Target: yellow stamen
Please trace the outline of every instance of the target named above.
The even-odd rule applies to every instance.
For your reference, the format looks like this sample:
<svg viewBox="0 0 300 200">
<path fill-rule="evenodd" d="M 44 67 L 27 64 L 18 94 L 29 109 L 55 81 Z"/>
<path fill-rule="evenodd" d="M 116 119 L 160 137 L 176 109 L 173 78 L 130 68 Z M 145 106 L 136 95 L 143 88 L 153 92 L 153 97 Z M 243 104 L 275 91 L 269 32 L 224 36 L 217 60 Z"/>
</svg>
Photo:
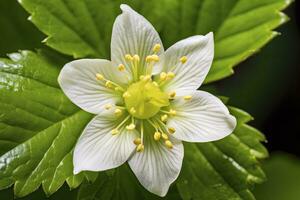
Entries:
<svg viewBox="0 0 300 200">
<path fill-rule="evenodd" d="M 112 88 L 113 86 L 112 82 L 110 81 L 106 81 L 105 86 L 108 88 Z"/>
<path fill-rule="evenodd" d="M 166 122 L 168 118 L 168 115 L 164 114 L 166 115 L 162 115 L 161 117 L 161 121 Z"/>
<path fill-rule="evenodd" d="M 102 74 L 98 73 L 96 75 L 96 79 L 99 80 L 104 80 L 104 76 Z"/>
<path fill-rule="evenodd" d="M 161 45 L 159 44 L 155 44 L 153 48 L 153 51 L 156 53 L 160 51 L 161 47 Z"/>
<path fill-rule="evenodd" d="M 140 57 L 136 54 L 132 57 L 133 59 L 133 61 L 139 62 L 140 61 Z"/>
<path fill-rule="evenodd" d="M 188 57 L 184 56 L 180 58 L 180 62 L 183 64 L 186 63 L 187 59 L 187 58 Z"/>
<path fill-rule="evenodd" d="M 159 60 L 159 56 L 157 55 L 152 55 L 152 59 L 154 62 L 158 62 Z"/>
<path fill-rule="evenodd" d="M 188 96 L 184 96 L 184 100 L 188 100 L 187 101 L 192 99 L 192 96 L 190 95 L 186 95 Z"/>
<path fill-rule="evenodd" d="M 124 92 L 123 94 L 123 98 L 127 98 L 131 96 L 129 92 Z"/>
<path fill-rule="evenodd" d="M 146 62 L 148 63 L 152 61 L 152 56 L 150 55 L 146 57 Z"/>
<path fill-rule="evenodd" d="M 170 127 L 169 126 L 168 130 L 170 134 L 176 133 L 174 132 L 176 131 L 175 128 L 171 127 Z"/>
<path fill-rule="evenodd" d="M 125 57 L 125 59 L 129 61 L 133 61 L 133 58 L 130 54 L 126 54 Z"/>
<path fill-rule="evenodd" d="M 143 144 L 139 144 L 136 149 L 137 152 L 141 152 L 144 151 L 144 145 Z"/>
<path fill-rule="evenodd" d="M 177 112 L 175 111 L 177 110 L 171 109 L 170 108 L 170 112 L 169 110 L 170 115 L 175 116 Z"/>
<path fill-rule="evenodd" d="M 123 64 L 119 64 L 118 67 L 119 72 L 120 71 L 124 71 L 125 70 L 125 66 Z"/>
<path fill-rule="evenodd" d="M 166 79 L 167 78 L 169 80 L 174 78 L 175 76 L 176 75 L 172 72 L 168 72 L 167 75 Z"/>
<path fill-rule="evenodd" d="M 129 112 L 132 114 L 135 114 L 136 113 L 136 109 L 133 107 L 132 107 Z"/>
<path fill-rule="evenodd" d="M 166 146 L 170 149 L 174 148 L 173 147 L 173 145 L 171 141 L 170 140 L 166 140 L 165 143 Z"/>
<path fill-rule="evenodd" d="M 161 134 L 163 135 L 161 135 L 164 140 L 168 140 L 169 138 L 167 134 L 163 133 Z"/>
<path fill-rule="evenodd" d="M 176 94 L 176 92 L 174 91 L 169 93 L 169 98 L 171 99 L 175 98 Z"/>
<path fill-rule="evenodd" d="M 141 138 L 137 138 L 132 142 L 136 145 L 137 145 L 141 144 Z"/>
<path fill-rule="evenodd" d="M 107 110 L 108 110 L 113 106 L 111 104 L 107 104 L 103 107 Z"/>
<path fill-rule="evenodd" d="M 134 125 L 136 124 L 129 124 L 131 125 L 127 125 L 126 128 L 126 129 L 132 131 L 130 130 L 134 130 L 136 126 Z"/>
<path fill-rule="evenodd" d="M 156 141 L 160 140 L 161 136 L 161 133 L 157 131 L 154 133 L 154 140 Z"/>
<path fill-rule="evenodd" d="M 120 87 L 115 87 L 115 89 L 114 90 L 118 92 L 120 92 L 125 91 Z"/>
<path fill-rule="evenodd" d="M 147 63 L 152 62 L 158 62 L 159 60 L 159 56 L 154 54 L 155 55 L 150 55 L 146 57 L 146 61 Z"/>
<path fill-rule="evenodd" d="M 122 114 L 122 110 L 118 108 L 116 110 L 115 108 L 114 114 L 117 116 L 121 116 Z"/>
<path fill-rule="evenodd" d="M 147 76 L 144 76 L 142 80 L 145 82 L 149 82 L 147 81 L 151 80 L 151 76 L 149 75 L 145 75 Z"/>
<path fill-rule="evenodd" d="M 115 135 L 119 133 L 119 130 L 117 129 L 113 129 L 111 132 L 112 135 Z"/>
<path fill-rule="evenodd" d="M 161 72 L 160 75 L 160 80 L 162 81 L 166 80 L 167 76 L 168 75 L 164 72 Z"/>
<path fill-rule="evenodd" d="M 153 81 L 153 83 L 152 81 L 153 85 L 157 86 L 158 87 L 159 86 L 157 82 Z"/>
</svg>

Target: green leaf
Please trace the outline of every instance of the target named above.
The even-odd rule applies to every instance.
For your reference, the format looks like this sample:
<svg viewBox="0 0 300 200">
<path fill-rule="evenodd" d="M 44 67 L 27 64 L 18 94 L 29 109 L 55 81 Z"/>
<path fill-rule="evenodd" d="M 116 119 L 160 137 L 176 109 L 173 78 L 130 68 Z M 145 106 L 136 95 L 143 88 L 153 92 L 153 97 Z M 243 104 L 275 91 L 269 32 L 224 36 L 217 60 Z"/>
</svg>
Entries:
<svg viewBox="0 0 300 200">
<path fill-rule="evenodd" d="M 215 57 L 213 65 L 206 79 L 206 83 L 218 80 L 230 75 L 233 73 L 233 67 L 256 52 L 279 33 L 272 31 L 287 20 L 287 17 L 280 11 L 290 4 L 291 0 L 220 0 L 216 1 L 208 0 L 190 0 L 178 1 L 162 0 L 140 1 L 126 0 L 128 1 L 84 0 L 80 1 L 74 0 L 67 1 L 59 0 L 46 1 L 34 0 L 22 0 L 21 4 L 31 15 L 31 20 L 38 28 L 48 36 L 44 41 L 49 46 L 63 53 L 74 56 L 75 58 L 88 57 L 100 57 L 109 58 L 110 40 L 112 25 L 115 18 L 120 12 L 119 5 L 122 3 L 127 3 L 149 19 L 159 32 L 164 43 L 167 47 L 179 40 L 192 35 L 203 34 L 213 31 L 215 35 Z"/>
<path fill-rule="evenodd" d="M 238 125 L 233 134 L 219 141 L 210 143 L 196 144 L 185 143 L 185 156 L 182 171 L 177 184 L 178 189 L 183 199 L 210 199 L 214 200 L 233 199 L 239 199 L 243 200 L 248 199 L 255 199 L 250 189 L 253 184 L 260 183 L 265 180 L 265 175 L 259 165 L 258 159 L 267 157 L 268 155 L 266 150 L 260 142 L 264 140 L 264 136 L 255 129 L 245 124 L 251 117 L 250 115 L 236 108 L 231 108 L 231 113 L 235 115 L 238 121 Z"/>
<path fill-rule="evenodd" d="M 57 78 L 62 64 L 65 60 L 52 54 L 41 52 L 37 54 L 29 51 L 24 51 L 8 55 L 11 59 L 0 59 L 0 135 L 0 150 L 2 155 L 0 158 L 0 189 L 7 188 L 13 184 L 16 197 L 22 197 L 36 190 L 42 184 L 43 188 L 47 195 L 53 194 L 61 187 L 66 179 L 71 189 L 76 187 L 83 181 L 83 174 L 73 177 L 72 151 L 77 139 L 81 133 L 87 122 L 91 119 L 91 115 L 80 110 L 67 99 L 59 87 L 57 82 Z"/>
<path fill-rule="evenodd" d="M 33 24 L 29 23 L 27 20 L 28 15 L 24 9 L 19 5 L 17 1 L 13 0 L 0 0 L 0 25 L 1 29 L 0 34 L 1 41 L 0 50 L 0 56 L 4 56 L 8 53 L 14 52 L 20 49 L 33 49 L 39 47 L 43 44 L 41 42 L 43 35 L 35 28 Z"/>
<path fill-rule="evenodd" d="M 136 191 L 136 185 L 132 184 L 132 180 L 124 177 L 127 177 L 128 170 L 124 169 L 127 166 L 122 166 L 115 170 L 111 170 L 107 172 L 101 172 L 97 180 L 92 184 L 86 184 L 86 183 L 81 186 L 79 190 L 77 200 L 90 200 L 103 199 L 107 200 L 112 199 L 138 199 L 139 195 Z"/>
<path fill-rule="evenodd" d="M 263 167 L 266 172 L 268 179 L 265 183 L 257 187 L 254 191 L 256 196 L 258 200 L 281 200 L 285 199 L 290 200 L 298 200 L 300 196 L 300 192 L 299 188 L 300 182 L 300 162 L 299 158 L 289 154 L 281 152 L 276 152 L 271 155 L 270 161 L 269 159 L 264 163 Z"/>
</svg>

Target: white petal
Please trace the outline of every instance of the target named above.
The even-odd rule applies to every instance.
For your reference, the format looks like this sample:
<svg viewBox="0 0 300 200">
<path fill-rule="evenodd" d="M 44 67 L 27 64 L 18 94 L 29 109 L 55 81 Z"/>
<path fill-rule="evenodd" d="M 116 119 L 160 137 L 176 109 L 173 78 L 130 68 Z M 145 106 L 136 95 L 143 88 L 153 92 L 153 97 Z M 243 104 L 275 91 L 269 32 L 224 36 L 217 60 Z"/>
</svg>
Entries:
<svg viewBox="0 0 300 200">
<path fill-rule="evenodd" d="M 174 146 L 171 150 L 166 147 L 162 142 L 157 142 L 152 139 L 153 132 L 146 135 L 144 142 L 145 148 L 143 152 L 138 152 L 133 155 L 128 162 L 132 170 L 138 179 L 141 184 L 149 191 L 157 195 L 161 196 L 165 196 L 169 188 L 170 184 L 174 182 L 178 176 L 180 172 L 184 155 L 184 151 L 182 143 L 174 138 L 172 141 Z"/>
<path fill-rule="evenodd" d="M 135 130 L 131 131 L 125 130 L 127 129 L 120 130 L 120 133 L 116 135 L 112 135 L 111 132 L 118 124 L 120 120 L 116 120 L 115 118 L 108 115 L 104 116 L 102 115 L 98 115 L 87 125 L 79 139 L 75 147 L 73 158 L 74 170 L 75 174 L 85 170 L 94 171 L 101 171 L 114 168 L 119 166 L 126 162 L 131 154 L 135 150 L 135 146 L 132 141 L 137 137 L 137 133 Z"/>
<path fill-rule="evenodd" d="M 76 60 L 66 64 L 61 71 L 58 78 L 58 81 L 62 89 L 72 102 L 84 110 L 91 113 L 98 114 L 104 109 L 104 105 L 109 104 L 115 104 L 120 98 L 113 89 L 109 89 L 105 87 L 105 82 L 96 79 L 96 74 L 99 73 L 103 75 L 106 78 L 117 83 L 122 84 L 126 82 L 125 76 L 116 69 L 118 68 L 112 66 L 110 61 L 106 60 L 98 59 L 82 59 L 80 60 Z"/>
<path fill-rule="evenodd" d="M 193 36 L 175 43 L 174 45 L 167 49 L 164 55 L 164 59 L 158 64 L 163 67 L 163 71 L 167 72 L 171 71 L 175 73 L 175 77 L 164 86 L 164 90 L 168 92 L 172 91 L 176 91 L 177 95 L 183 95 L 194 91 L 200 87 L 206 76 L 211 66 L 213 60 L 214 50 L 213 33 L 211 32 L 204 36 Z M 180 61 L 180 57 L 187 56 L 187 61 L 183 65 Z"/>
<path fill-rule="evenodd" d="M 132 55 L 136 54 L 140 56 L 140 60 L 141 62 L 139 71 L 144 73 L 145 69 L 145 59 L 147 55 L 153 54 L 152 50 L 155 44 L 161 44 L 161 49 L 158 55 L 164 52 L 162 43 L 158 34 L 154 28 L 149 21 L 148 21 L 141 15 L 136 12 L 128 6 L 122 3 L 121 8 L 123 13 L 117 17 L 114 23 L 112 32 L 111 47 L 111 58 L 112 62 L 116 65 L 121 64 L 125 64 L 126 68 L 130 71 L 130 65 L 127 64 L 124 57 L 127 53 Z"/>
<path fill-rule="evenodd" d="M 193 142 L 206 142 L 218 140 L 223 138 L 232 133 L 236 125 L 236 119 L 229 112 L 226 106 L 216 97 L 206 92 L 202 91 L 195 91 L 192 95 L 192 99 L 188 101 L 183 99 L 183 97 L 179 97 L 173 101 L 171 107 L 177 111 L 176 116 L 170 117 L 167 123 L 167 126 L 175 128 L 176 132 L 174 133 L 174 137 L 184 141 Z"/>
</svg>

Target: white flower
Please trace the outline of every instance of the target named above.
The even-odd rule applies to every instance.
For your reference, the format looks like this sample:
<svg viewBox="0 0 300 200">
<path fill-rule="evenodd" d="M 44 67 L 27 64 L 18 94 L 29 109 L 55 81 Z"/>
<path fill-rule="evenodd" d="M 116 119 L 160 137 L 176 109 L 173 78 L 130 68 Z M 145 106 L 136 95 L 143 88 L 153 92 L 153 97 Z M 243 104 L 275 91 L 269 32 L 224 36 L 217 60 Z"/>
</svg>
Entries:
<svg viewBox="0 0 300 200">
<path fill-rule="evenodd" d="M 211 66 L 214 51 L 213 34 L 209 32 L 206 36 L 197 35 L 180 41 L 164 51 L 159 35 L 147 20 L 126 5 L 120 5 L 123 13 L 117 17 L 113 26 L 111 46 L 111 61 L 102 59 L 84 59 L 72 61 L 64 66 L 59 76 L 58 80 L 61 87 L 70 100 L 84 110 L 97 115 L 85 128 L 75 147 L 73 159 L 75 175 L 84 170 L 101 171 L 117 167 L 127 162 L 140 182 L 147 190 L 160 196 L 165 196 L 170 185 L 178 176 L 181 168 L 184 152 L 181 140 L 191 142 L 207 142 L 222 139 L 233 131 L 236 125 L 236 120 L 229 112 L 225 105 L 216 97 L 206 92 L 197 90 L 204 80 Z"/>
</svg>

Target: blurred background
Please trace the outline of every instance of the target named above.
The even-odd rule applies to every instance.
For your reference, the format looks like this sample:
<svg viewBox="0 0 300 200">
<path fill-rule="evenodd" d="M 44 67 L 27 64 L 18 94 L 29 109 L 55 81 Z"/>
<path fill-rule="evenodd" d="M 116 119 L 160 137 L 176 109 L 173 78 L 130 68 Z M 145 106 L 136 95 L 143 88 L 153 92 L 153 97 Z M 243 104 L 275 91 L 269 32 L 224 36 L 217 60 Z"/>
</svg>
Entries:
<svg viewBox="0 0 300 200">
<path fill-rule="evenodd" d="M 250 123 L 260 130 L 266 135 L 267 141 L 266 145 L 270 153 L 270 158 L 262 163 L 268 177 L 268 181 L 254 189 L 258 200 L 300 200 L 300 80 L 300 1 L 296 0 L 285 12 L 291 20 L 276 30 L 282 34 L 272 41 L 257 54 L 253 56 L 235 68 L 235 74 L 221 81 L 216 83 L 219 93 L 230 98 L 229 104 L 233 105 L 249 112 L 256 119 Z M 19 49 L 34 49 L 42 46 L 41 41 L 44 37 L 33 25 L 26 20 L 28 14 L 20 7 L 16 1 L 8 1 L 0 0 L 0 27 L 6 27 L 1 29 L 0 34 L 1 43 L 0 48 L 0 56 L 3 57 L 8 53 L 14 52 Z M 10 189 L 5 191 L 0 192 L 0 199 L 12 199 L 12 191 Z M 24 199 L 44 199 L 44 195 L 39 191 Z M 64 187 L 56 194 L 51 198 L 55 198 L 68 189 Z M 68 195 L 69 199 L 76 192 L 74 191 Z"/>
</svg>

